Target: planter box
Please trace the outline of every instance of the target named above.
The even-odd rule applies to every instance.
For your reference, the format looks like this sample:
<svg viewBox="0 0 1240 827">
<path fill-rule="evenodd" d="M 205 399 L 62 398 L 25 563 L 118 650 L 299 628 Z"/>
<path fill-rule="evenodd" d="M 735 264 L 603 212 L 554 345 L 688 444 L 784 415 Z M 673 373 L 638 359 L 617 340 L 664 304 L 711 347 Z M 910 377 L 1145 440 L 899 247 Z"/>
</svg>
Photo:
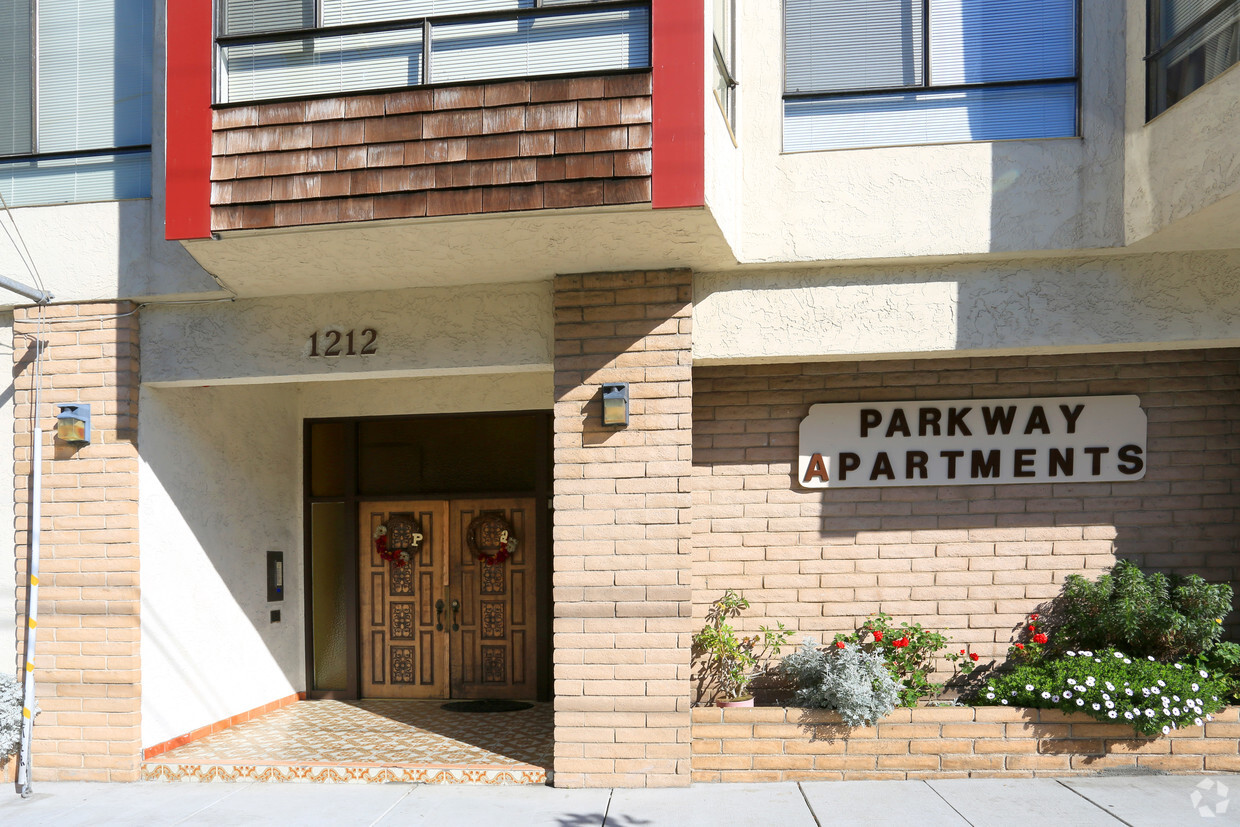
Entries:
<svg viewBox="0 0 1240 827">
<path fill-rule="evenodd" d="M 1216 714 L 1214 722 L 1156 737 L 1139 736 L 1127 725 L 1104 723 L 1080 713 L 1001 707 L 923 707 L 897 710 L 873 727 L 848 729 L 833 711 L 761 706 L 749 709 L 701 707 L 692 709 L 692 779 L 696 782 L 727 782 L 1087 775 L 1121 767 L 1189 773 L 1240 771 L 1240 707 L 1229 707 Z"/>
</svg>

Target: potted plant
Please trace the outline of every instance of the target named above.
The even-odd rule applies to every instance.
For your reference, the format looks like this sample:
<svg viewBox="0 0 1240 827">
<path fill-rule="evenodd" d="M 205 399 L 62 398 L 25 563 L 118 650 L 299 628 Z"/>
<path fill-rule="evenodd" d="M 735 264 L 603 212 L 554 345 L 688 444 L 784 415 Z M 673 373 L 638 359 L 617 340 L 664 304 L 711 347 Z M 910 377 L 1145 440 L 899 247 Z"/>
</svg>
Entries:
<svg viewBox="0 0 1240 827">
<path fill-rule="evenodd" d="M 692 638 L 695 652 L 704 659 L 702 679 L 715 684 L 720 694 L 715 704 L 721 707 L 754 706 L 754 698 L 748 691 L 751 681 L 762 671 L 761 666 L 769 656 L 777 656 L 792 633 L 780 622 L 775 629 L 760 627 L 758 635 L 740 637 L 729 622 L 750 606 L 748 600 L 735 590 L 729 589 L 709 608 L 706 625 Z"/>
</svg>

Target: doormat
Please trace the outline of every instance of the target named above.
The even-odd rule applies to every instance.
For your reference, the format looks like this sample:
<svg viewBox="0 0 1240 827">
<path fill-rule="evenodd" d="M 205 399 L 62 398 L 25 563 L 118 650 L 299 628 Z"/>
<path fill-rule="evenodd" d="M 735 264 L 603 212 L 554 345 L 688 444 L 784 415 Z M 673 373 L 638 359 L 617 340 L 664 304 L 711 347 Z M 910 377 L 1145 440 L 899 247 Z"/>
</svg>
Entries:
<svg viewBox="0 0 1240 827">
<path fill-rule="evenodd" d="M 448 711 L 474 713 L 489 713 L 518 711 L 533 708 L 533 703 L 498 699 L 462 701 L 444 703 L 441 708 Z"/>
</svg>

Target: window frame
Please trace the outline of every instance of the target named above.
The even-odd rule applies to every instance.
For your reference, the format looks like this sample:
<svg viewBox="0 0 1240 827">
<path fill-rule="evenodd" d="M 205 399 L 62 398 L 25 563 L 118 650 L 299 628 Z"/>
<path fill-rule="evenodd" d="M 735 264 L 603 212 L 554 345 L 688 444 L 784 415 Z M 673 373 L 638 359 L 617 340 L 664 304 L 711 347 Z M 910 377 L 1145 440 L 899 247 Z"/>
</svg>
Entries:
<svg viewBox="0 0 1240 827">
<path fill-rule="evenodd" d="M 534 5 L 528 8 L 496 9 L 438 14 L 368 22 L 333 25 L 322 25 L 324 0 L 313 0 L 315 26 L 230 35 L 224 33 L 226 0 L 213 0 L 213 106 L 258 105 L 269 102 L 306 100 L 358 94 L 378 94 L 412 88 L 433 87 L 432 74 L 433 25 L 488 20 L 503 20 L 577 14 L 588 8 L 651 8 L 652 0 L 533 0 Z M 224 53 L 226 46 L 259 44 L 388 31 L 411 30 L 420 26 L 422 30 L 422 46 L 420 79 L 417 83 L 393 87 L 376 87 L 365 91 L 318 93 L 240 101 L 229 101 L 225 84 L 227 76 Z M 578 75 L 572 73 L 559 73 L 551 77 L 570 78 Z M 648 30 L 647 34 L 653 60 L 653 34 Z M 649 65 L 640 69 L 631 69 L 623 71 L 651 71 Z M 648 14 L 648 25 L 652 26 L 653 14 Z M 584 75 L 598 74 L 592 71 Z"/>
<path fill-rule="evenodd" d="M 153 117 L 147 143 L 105 146 L 94 148 L 43 152 L 39 150 L 39 84 L 40 76 L 39 67 L 40 49 L 39 26 L 40 0 L 30 0 L 31 9 L 30 20 L 30 151 L 21 153 L 0 153 L 0 174 L 11 164 L 107 156 L 150 154 L 152 150 L 154 126 Z M 45 206 L 75 203 L 89 203 L 93 201 L 132 200 L 127 198 L 110 198 L 44 202 L 35 203 L 28 206 Z M 152 65 L 151 87 L 148 91 L 153 101 L 154 91 L 154 66 Z M 150 22 L 153 37 L 154 22 L 154 9 L 152 6 Z M 149 198 L 151 188 L 148 182 L 147 193 L 143 198 Z"/>
<path fill-rule="evenodd" d="M 862 145 L 844 148 L 784 150 L 783 129 L 786 125 L 786 116 L 781 113 L 781 154 L 798 154 L 803 152 L 844 151 L 902 146 L 931 146 L 967 143 L 991 143 L 1001 140 L 1047 140 L 1078 139 L 1082 137 L 1082 102 L 1081 97 L 1083 0 L 1073 0 L 1074 35 L 1073 52 L 1074 73 L 1070 76 L 1024 80 L 1015 80 L 944 85 L 931 85 L 931 29 L 930 0 L 922 0 L 922 80 L 920 84 L 894 87 L 866 88 L 826 92 L 789 92 L 787 88 L 788 64 L 787 0 L 781 0 L 781 104 L 791 100 L 821 100 L 835 98 L 859 98 L 908 93 L 920 94 L 994 88 L 1005 88 L 1072 83 L 1076 89 L 1073 133 L 1069 135 L 1046 138 L 966 139 L 929 143 Z"/>
<path fill-rule="evenodd" d="M 1143 58 L 1146 68 L 1146 122 L 1150 121 L 1172 108 L 1184 98 L 1159 108 L 1160 97 L 1165 99 L 1165 95 L 1160 95 L 1160 76 L 1163 71 L 1159 61 L 1166 54 L 1198 33 L 1233 6 L 1240 6 L 1240 0 L 1219 0 L 1208 8 L 1196 19 L 1176 35 L 1164 42 L 1160 42 L 1160 33 L 1162 29 L 1162 0 L 1147 0 L 1146 5 L 1147 16 L 1146 53 Z M 1187 94 L 1190 95 L 1211 82 L 1207 81 Z M 1231 66 L 1240 65 L 1239 60 Z"/>
<path fill-rule="evenodd" d="M 712 51 L 716 70 L 726 86 L 725 99 L 720 99 L 717 87 L 712 90 L 735 144 L 737 97 L 738 82 L 736 76 L 736 0 L 724 0 L 729 18 L 727 32 L 729 42 L 726 47 L 728 51 L 727 55 L 723 54 L 723 48 L 715 35 L 716 30 L 713 19 L 711 33 Z"/>
</svg>

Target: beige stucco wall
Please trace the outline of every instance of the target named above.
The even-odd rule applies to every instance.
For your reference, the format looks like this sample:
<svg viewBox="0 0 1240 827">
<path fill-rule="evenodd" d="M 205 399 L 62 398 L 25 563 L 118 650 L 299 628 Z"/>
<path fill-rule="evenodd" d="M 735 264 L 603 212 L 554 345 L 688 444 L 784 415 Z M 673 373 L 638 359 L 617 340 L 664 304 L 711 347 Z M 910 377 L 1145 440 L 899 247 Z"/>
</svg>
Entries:
<svg viewBox="0 0 1240 827">
<path fill-rule="evenodd" d="M 776 361 L 797 358 L 843 358 L 862 355 L 883 356 L 934 352 L 972 354 L 1199 346 L 1240 342 L 1240 252 L 1216 252 L 1030 259 L 966 263 L 936 262 L 932 264 L 711 273 L 699 274 L 695 280 L 694 358 L 697 364 L 737 361 Z"/>
</svg>

